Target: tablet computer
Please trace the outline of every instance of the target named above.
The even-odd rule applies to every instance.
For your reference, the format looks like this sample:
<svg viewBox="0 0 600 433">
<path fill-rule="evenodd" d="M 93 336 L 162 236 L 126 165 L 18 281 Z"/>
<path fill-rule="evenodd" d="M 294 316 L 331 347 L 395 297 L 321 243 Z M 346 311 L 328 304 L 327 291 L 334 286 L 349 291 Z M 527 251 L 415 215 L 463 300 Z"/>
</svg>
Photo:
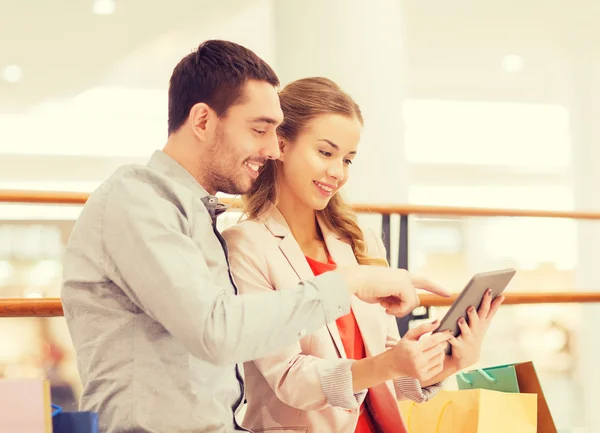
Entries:
<svg viewBox="0 0 600 433">
<path fill-rule="evenodd" d="M 472 306 L 478 309 L 483 299 L 485 292 L 488 288 L 492 290 L 492 300 L 500 295 L 504 291 L 508 284 L 516 273 L 516 269 L 506 269 L 475 274 L 459 295 L 446 314 L 442 319 L 439 326 L 434 332 L 441 332 L 450 330 L 456 338 L 460 333 L 460 329 L 458 325 L 458 320 L 462 317 L 467 318 L 467 309 Z M 450 354 L 452 346 L 449 343 L 445 353 Z"/>
</svg>

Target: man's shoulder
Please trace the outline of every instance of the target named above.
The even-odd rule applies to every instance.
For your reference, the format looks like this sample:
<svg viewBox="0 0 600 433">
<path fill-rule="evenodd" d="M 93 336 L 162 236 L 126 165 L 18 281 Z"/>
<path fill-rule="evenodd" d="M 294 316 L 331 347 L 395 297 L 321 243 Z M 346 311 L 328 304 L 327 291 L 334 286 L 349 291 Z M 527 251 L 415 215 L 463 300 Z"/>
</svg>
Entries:
<svg viewBox="0 0 600 433">
<path fill-rule="evenodd" d="M 133 208 L 137 204 L 159 208 L 173 205 L 177 208 L 185 208 L 194 197 L 193 192 L 165 174 L 147 165 L 135 164 L 129 164 L 120 167 L 103 182 L 90 196 L 91 202 L 100 202 L 105 207 L 119 209 Z"/>
<path fill-rule="evenodd" d="M 153 175 L 152 171 L 149 167 L 139 164 L 127 164 L 118 168 L 103 181 L 90 195 L 88 202 L 104 201 L 106 197 L 115 193 L 123 193 L 127 192 L 127 189 L 121 187 L 126 186 L 130 183 L 141 185 L 148 184 Z"/>
<path fill-rule="evenodd" d="M 120 167 L 108 178 L 103 182 L 104 190 L 107 195 L 120 194 L 124 195 L 131 194 L 137 196 L 138 190 L 147 191 L 154 190 L 165 187 L 169 182 L 168 178 L 149 166 L 138 164 L 129 164 Z"/>
<path fill-rule="evenodd" d="M 180 188 L 166 176 L 147 166 L 136 164 L 128 164 L 120 167 L 101 183 L 96 190 L 92 192 L 83 209 L 76 224 L 74 232 L 86 231 L 91 228 L 104 229 L 108 226 L 117 229 L 137 220 L 157 218 L 163 220 L 170 218 L 179 225 L 189 212 L 184 211 L 191 199 L 185 188 Z"/>
</svg>

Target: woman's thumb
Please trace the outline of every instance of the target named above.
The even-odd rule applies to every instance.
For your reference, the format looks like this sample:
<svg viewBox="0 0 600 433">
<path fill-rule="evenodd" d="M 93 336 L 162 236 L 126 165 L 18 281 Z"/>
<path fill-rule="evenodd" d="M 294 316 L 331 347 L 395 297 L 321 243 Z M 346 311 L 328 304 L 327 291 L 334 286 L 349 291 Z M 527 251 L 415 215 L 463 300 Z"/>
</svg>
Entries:
<svg viewBox="0 0 600 433">
<path fill-rule="evenodd" d="M 417 341 L 425 334 L 432 332 L 438 327 L 440 321 L 436 320 L 429 323 L 425 323 L 418 326 L 409 330 L 403 337 L 403 339 L 407 339 Z"/>
</svg>

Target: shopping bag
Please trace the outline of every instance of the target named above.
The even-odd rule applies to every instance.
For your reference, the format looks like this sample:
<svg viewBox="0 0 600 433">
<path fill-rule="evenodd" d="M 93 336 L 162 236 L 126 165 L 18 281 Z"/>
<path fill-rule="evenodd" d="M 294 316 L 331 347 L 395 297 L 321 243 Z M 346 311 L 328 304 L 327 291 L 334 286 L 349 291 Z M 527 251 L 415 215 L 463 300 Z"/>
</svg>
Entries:
<svg viewBox="0 0 600 433">
<path fill-rule="evenodd" d="M 398 404 L 409 433 L 537 433 L 537 396 L 533 394 L 506 393 L 480 389 L 470 390 L 449 391 L 443 390 L 427 402 L 421 404 L 410 401 L 402 401 Z"/>
<path fill-rule="evenodd" d="M 52 433 L 52 418 L 49 381 L 42 379 L 2 379 L 0 382 L 0 432 L 31 433 Z"/>
<path fill-rule="evenodd" d="M 52 417 L 53 433 L 98 433 L 98 417 L 97 413 L 91 412 L 63 412 L 61 408 L 55 405 L 52 405 L 53 410 Z"/>
<path fill-rule="evenodd" d="M 526 393 L 537 394 L 538 398 L 538 431 L 541 433 L 557 433 L 557 428 L 551 414 L 538 377 L 532 362 L 524 362 L 504 365 L 469 371 L 464 373 L 460 373 L 456 376 L 459 389 L 465 390 L 470 389 L 484 389 L 514 393 Z"/>
</svg>

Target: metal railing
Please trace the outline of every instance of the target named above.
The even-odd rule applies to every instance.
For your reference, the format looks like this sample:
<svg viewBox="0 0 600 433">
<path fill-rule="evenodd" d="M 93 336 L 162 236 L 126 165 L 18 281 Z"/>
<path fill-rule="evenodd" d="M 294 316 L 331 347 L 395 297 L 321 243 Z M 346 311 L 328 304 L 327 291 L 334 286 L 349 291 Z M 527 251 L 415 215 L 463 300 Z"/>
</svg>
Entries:
<svg viewBox="0 0 600 433">
<path fill-rule="evenodd" d="M 353 209 L 358 213 L 380 214 L 382 218 L 382 233 L 389 258 L 391 243 L 391 215 L 400 215 L 400 237 L 397 266 L 408 269 L 408 216 L 469 217 L 512 217 L 557 218 L 584 220 L 600 220 L 600 212 L 532 210 L 492 208 L 398 205 L 352 204 Z M 63 314 L 60 298 L 31 299 L 27 298 L 0 298 L 0 317 L 55 317 Z M 55 192 L 25 191 L 0 191 L 0 203 L 13 203 L 59 205 L 84 205 L 89 196 L 87 193 Z M 507 293 L 505 304 L 590 303 L 600 303 L 600 292 L 563 291 L 547 293 Z M 421 304 L 426 307 L 451 305 L 456 297 L 444 298 L 432 295 L 421 295 Z M 224 199 L 234 209 L 240 207 L 240 200 Z M 410 320 L 414 318 L 410 316 L 399 322 L 399 326 L 406 329 Z"/>
</svg>

